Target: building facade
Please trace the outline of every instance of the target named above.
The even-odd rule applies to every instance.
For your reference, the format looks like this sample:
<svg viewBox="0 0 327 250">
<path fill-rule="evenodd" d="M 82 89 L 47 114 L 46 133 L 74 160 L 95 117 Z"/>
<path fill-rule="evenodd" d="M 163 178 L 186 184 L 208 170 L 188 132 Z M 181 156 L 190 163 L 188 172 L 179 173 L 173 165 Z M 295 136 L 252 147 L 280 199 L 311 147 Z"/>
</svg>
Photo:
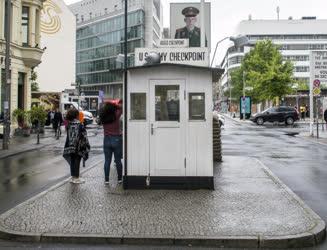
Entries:
<svg viewBox="0 0 327 250">
<path fill-rule="evenodd" d="M 11 66 L 10 70 L 11 74 L 11 83 L 10 87 L 11 93 L 10 102 L 12 111 L 18 108 L 25 109 L 29 109 L 31 105 L 31 72 L 37 65 L 41 63 L 41 58 L 43 51 L 40 47 L 40 14 L 44 0 L 18 0 L 12 1 L 11 26 L 11 46 L 10 50 L 11 56 Z M 0 91 L 0 112 L 3 113 L 3 106 L 5 95 L 5 58 L 6 40 L 5 36 L 6 32 L 6 0 L 0 0 L 0 69 L 1 86 Z"/>
<path fill-rule="evenodd" d="M 118 0 L 83 0 L 70 6 L 71 11 L 75 14 L 77 23 L 76 40 L 76 81 L 81 85 L 81 89 L 85 92 L 103 90 L 106 98 L 118 98 L 122 97 L 122 86 L 123 76 L 122 72 L 123 64 L 116 60 L 119 54 L 124 54 L 124 1 Z M 162 6 L 160 0 L 130 0 L 128 4 L 128 66 L 134 66 L 134 49 L 141 47 L 156 47 L 162 33 Z"/>
<path fill-rule="evenodd" d="M 238 48 L 236 48 L 231 44 L 220 66 L 226 70 L 221 80 L 221 85 L 225 91 L 229 89 L 228 83 L 228 79 L 232 70 L 239 67 L 244 56 L 257 41 L 269 39 L 275 44 L 280 46 L 280 50 L 285 60 L 289 60 L 293 62 L 294 66 L 294 79 L 298 82 L 309 84 L 310 78 L 310 61 L 309 56 L 311 50 L 327 50 L 327 20 L 320 20 L 313 17 L 304 17 L 299 20 L 288 19 L 290 20 L 247 20 L 240 22 L 235 35 L 246 35 L 249 39 L 249 46 L 245 46 Z"/>
<path fill-rule="evenodd" d="M 43 8 L 41 12 L 41 25 L 40 29 L 41 35 L 41 48 L 44 48 L 44 53 L 42 57 L 42 63 L 36 68 L 37 76 L 37 81 L 41 92 L 60 92 L 67 88 L 71 87 L 71 84 L 75 82 L 75 69 L 76 59 L 75 61 L 76 27 L 75 17 L 63 0 L 46 0 L 43 5 Z"/>
</svg>

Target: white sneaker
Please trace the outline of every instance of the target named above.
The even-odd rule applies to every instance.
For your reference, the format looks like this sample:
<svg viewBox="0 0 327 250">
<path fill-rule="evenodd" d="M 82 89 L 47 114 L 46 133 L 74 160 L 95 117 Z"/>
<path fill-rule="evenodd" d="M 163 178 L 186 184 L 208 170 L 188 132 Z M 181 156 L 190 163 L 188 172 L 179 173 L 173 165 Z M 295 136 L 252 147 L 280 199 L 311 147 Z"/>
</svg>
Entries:
<svg viewBox="0 0 327 250">
<path fill-rule="evenodd" d="M 71 183 L 75 183 L 73 182 L 77 179 L 74 177 L 70 177 L 69 182 Z"/>
<path fill-rule="evenodd" d="M 109 185 L 109 181 L 105 181 L 104 183 L 105 185 Z"/>
<path fill-rule="evenodd" d="M 80 184 L 85 183 L 85 180 L 81 178 L 75 178 L 73 181 L 74 184 Z"/>
<path fill-rule="evenodd" d="M 118 184 L 122 184 L 123 182 L 123 180 L 118 180 Z"/>
</svg>

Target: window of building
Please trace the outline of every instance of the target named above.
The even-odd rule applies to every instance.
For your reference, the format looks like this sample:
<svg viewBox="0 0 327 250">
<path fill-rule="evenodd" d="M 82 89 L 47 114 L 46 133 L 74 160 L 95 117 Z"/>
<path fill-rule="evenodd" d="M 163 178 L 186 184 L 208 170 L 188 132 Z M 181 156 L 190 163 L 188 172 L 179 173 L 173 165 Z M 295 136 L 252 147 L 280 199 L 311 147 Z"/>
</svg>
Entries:
<svg viewBox="0 0 327 250">
<path fill-rule="evenodd" d="M 290 56 L 283 56 L 284 60 L 297 61 L 309 61 L 309 56 L 307 55 L 292 55 Z"/>
<path fill-rule="evenodd" d="M 18 91 L 17 89 L 18 107 L 20 109 L 24 109 L 25 93 L 25 84 L 26 74 L 21 72 L 18 72 Z"/>
<path fill-rule="evenodd" d="M 189 93 L 189 120 L 205 120 L 205 93 Z"/>
<path fill-rule="evenodd" d="M 307 66 L 296 66 L 295 68 L 294 66 L 294 71 L 297 72 L 309 72 L 310 70 L 311 69 Z"/>
<path fill-rule="evenodd" d="M 0 117 L 3 117 L 4 111 L 3 102 L 4 104 L 5 98 L 5 85 L 6 87 L 5 83 L 6 79 L 5 73 L 5 69 L 1 69 L 1 83 L 0 81 L 1 86 L 0 91 L 1 91 L 0 96 Z"/>
<path fill-rule="evenodd" d="M 243 57 L 241 56 L 234 56 L 236 57 L 231 57 L 229 60 L 229 66 L 236 64 L 241 64 Z"/>
<path fill-rule="evenodd" d="M 29 7 L 23 6 L 22 11 L 22 42 L 23 46 L 28 46 L 29 44 Z"/>
<path fill-rule="evenodd" d="M 131 116 L 130 119 L 133 120 L 146 120 L 146 93 L 131 93 L 130 96 L 131 100 L 130 105 Z"/>
</svg>

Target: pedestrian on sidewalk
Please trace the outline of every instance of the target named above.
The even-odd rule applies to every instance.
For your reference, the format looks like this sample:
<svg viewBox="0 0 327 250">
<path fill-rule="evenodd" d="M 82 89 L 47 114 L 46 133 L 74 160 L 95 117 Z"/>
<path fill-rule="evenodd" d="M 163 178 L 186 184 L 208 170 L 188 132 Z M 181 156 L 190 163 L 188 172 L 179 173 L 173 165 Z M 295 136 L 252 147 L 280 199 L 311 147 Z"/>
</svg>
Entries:
<svg viewBox="0 0 327 250">
<path fill-rule="evenodd" d="M 310 113 L 308 105 L 305 105 L 306 115 L 305 113 L 306 117 L 310 117 Z"/>
<path fill-rule="evenodd" d="M 103 126 L 104 132 L 104 140 L 103 147 L 105 159 L 104 166 L 105 184 L 107 185 L 109 184 L 110 164 L 111 166 L 112 155 L 113 153 L 117 171 L 118 179 L 118 183 L 121 184 L 122 182 L 122 161 L 121 163 L 122 155 L 122 132 L 120 124 L 120 118 L 122 114 L 122 104 L 121 100 L 115 103 L 111 102 L 107 103 L 101 108 L 100 113 L 100 121 Z"/>
<path fill-rule="evenodd" d="M 327 129 L 327 107 L 326 110 L 324 112 L 324 118 L 326 125 L 326 131 Z"/>
<path fill-rule="evenodd" d="M 86 182 L 80 178 L 80 164 L 82 158 L 85 162 L 88 158 L 88 154 L 90 150 L 90 145 L 87 137 L 87 133 L 84 127 L 79 120 L 79 113 L 77 109 L 74 108 L 67 111 L 66 118 L 68 122 L 67 129 L 67 136 L 63 156 L 66 159 L 70 166 L 71 174 L 71 183 L 78 184 Z"/>
<path fill-rule="evenodd" d="M 305 120 L 306 113 L 306 109 L 305 106 L 301 106 L 300 109 L 301 115 L 301 119 L 304 120 Z"/>
<path fill-rule="evenodd" d="M 50 120 L 50 124 L 54 125 L 53 124 L 54 114 L 55 114 L 54 110 L 51 109 L 48 115 L 49 115 Z"/>
<path fill-rule="evenodd" d="M 54 117 L 52 121 L 56 139 L 59 139 L 59 137 L 61 134 L 61 132 L 60 127 L 61 127 L 63 123 L 63 119 L 62 114 L 59 110 L 59 108 L 56 108 L 54 115 Z"/>
</svg>

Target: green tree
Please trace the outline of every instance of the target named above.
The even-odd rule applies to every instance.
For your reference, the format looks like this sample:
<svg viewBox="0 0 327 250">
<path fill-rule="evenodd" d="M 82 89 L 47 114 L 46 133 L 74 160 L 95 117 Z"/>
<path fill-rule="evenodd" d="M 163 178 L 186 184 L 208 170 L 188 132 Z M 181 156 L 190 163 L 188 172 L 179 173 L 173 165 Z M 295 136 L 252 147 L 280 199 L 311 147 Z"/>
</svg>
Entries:
<svg viewBox="0 0 327 250">
<path fill-rule="evenodd" d="M 37 74 L 33 69 L 31 72 L 31 79 L 30 77 L 31 83 L 31 91 L 34 92 L 38 92 L 39 90 L 39 86 L 37 82 Z"/>
<path fill-rule="evenodd" d="M 272 100 L 277 97 L 281 98 L 286 95 L 292 93 L 292 84 L 294 81 L 292 77 L 293 73 L 293 64 L 289 61 L 283 61 L 283 58 L 277 46 L 273 44 L 270 40 L 258 41 L 254 48 L 248 53 L 244 57 L 240 68 L 234 70 L 231 74 L 232 94 L 234 98 L 238 98 L 243 95 L 243 79 L 245 82 L 246 87 L 252 87 L 252 91 L 246 91 L 246 94 L 251 96 L 253 103 L 261 102 L 267 100 Z"/>
</svg>

